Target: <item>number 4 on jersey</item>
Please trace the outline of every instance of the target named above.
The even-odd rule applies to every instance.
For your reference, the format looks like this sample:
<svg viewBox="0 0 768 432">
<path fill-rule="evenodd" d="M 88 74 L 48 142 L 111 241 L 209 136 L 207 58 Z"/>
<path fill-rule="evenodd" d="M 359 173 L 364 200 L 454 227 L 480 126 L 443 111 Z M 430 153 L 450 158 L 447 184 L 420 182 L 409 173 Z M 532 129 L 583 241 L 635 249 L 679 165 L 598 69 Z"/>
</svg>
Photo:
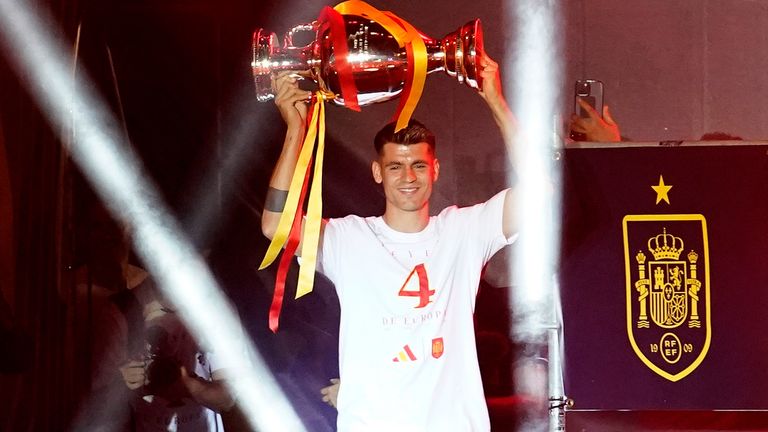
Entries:
<svg viewBox="0 0 768 432">
<path fill-rule="evenodd" d="M 415 297 L 419 297 L 419 304 L 414 308 L 422 308 L 431 302 L 431 296 L 435 294 L 435 290 L 430 290 L 426 270 L 423 264 L 417 264 L 406 279 L 398 294 L 400 296 Z M 419 284 L 419 290 L 405 290 L 414 273 L 418 274 Z"/>
</svg>

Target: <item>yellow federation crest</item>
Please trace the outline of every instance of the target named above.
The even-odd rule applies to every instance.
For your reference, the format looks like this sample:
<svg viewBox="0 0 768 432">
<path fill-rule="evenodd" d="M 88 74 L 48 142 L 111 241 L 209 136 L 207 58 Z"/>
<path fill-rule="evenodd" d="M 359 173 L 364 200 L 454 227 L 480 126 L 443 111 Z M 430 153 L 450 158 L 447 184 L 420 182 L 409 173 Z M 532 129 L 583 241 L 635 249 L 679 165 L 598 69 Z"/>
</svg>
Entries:
<svg viewBox="0 0 768 432">
<path fill-rule="evenodd" d="M 699 214 L 684 214 L 660 215 L 626 215 L 623 220 L 623 229 L 625 260 L 627 329 L 630 342 L 636 354 L 650 369 L 668 380 L 675 382 L 690 374 L 704 359 L 710 346 L 711 334 L 708 236 L 705 217 Z"/>
</svg>

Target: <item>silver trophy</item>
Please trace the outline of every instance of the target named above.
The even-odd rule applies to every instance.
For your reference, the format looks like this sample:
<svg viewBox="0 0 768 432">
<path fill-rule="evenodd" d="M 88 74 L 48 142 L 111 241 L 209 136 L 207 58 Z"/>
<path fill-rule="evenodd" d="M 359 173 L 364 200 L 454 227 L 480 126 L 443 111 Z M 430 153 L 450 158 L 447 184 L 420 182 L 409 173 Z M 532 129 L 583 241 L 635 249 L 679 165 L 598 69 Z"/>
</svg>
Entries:
<svg viewBox="0 0 768 432">
<path fill-rule="evenodd" d="M 282 48 L 275 33 L 259 28 L 253 33 L 253 52 L 252 67 L 258 101 L 266 101 L 274 97 L 271 81 L 272 74 L 284 70 L 296 71 L 314 80 L 322 91 L 328 94 L 335 104 L 344 105 L 330 32 L 327 28 L 323 28 L 316 22 L 298 25 L 285 34 Z M 406 49 L 400 47 L 392 34 L 374 20 L 354 15 L 343 15 L 348 51 L 347 61 L 351 68 L 358 95 L 358 104 L 362 106 L 389 100 L 398 96 L 404 88 L 409 66 Z M 427 49 L 427 74 L 442 71 L 475 89 L 482 89 L 478 62 L 483 53 L 483 37 L 480 20 L 476 18 L 437 41 L 421 34 Z M 301 32 L 315 32 L 314 40 L 303 46 L 293 46 L 294 35 Z"/>
</svg>

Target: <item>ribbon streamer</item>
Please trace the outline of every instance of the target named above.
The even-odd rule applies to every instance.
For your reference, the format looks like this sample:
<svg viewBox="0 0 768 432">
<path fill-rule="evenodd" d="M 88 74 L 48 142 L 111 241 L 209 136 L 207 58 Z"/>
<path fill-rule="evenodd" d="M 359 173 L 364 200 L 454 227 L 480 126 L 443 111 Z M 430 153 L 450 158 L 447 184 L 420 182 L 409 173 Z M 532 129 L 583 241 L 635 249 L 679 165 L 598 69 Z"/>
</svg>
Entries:
<svg viewBox="0 0 768 432">
<path fill-rule="evenodd" d="M 290 265 L 301 238 L 302 222 L 302 214 L 297 214 L 293 221 L 291 229 L 285 249 L 281 258 L 276 276 L 275 287 L 272 303 L 269 312 L 269 328 L 276 334 L 279 324 L 279 318 L 285 293 L 285 284 Z M 303 203 L 309 180 L 309 176 L 307 172 L 301 191 L 300 200 Z"/>
<path fill-rule="evenodd" d="M 413 66 L 408 68 L 408 74 L 399 105 L 393 119 L 397 121 L 395 129 L 396 132 L 406 127 L 422 95 L 427 73 L 427 57 L 426 46 L 423 39 L 417 30 L 409 23 L 392 14 L 386 13 L 395 21 L 407 32 L 409 42 L 406 46 L 408 64 Z"/>
<path fill-rule="evenodd" d="M 325 136 L 325 104 L 322 102 L 317 104 L 319 115 L 317 137 L 317 148 L 315 158 L 315 166 L 304 229 L 301 254 L 302 259 L 297 286 L 296 299 L 312 291 L 313 285 L 319 239 L 322 226 L 322 176 Z"/>
<path fill-rule="evenodd" d="M 318 113 L 317 105 L 322 103 L 323 99 L 322 94 L 318 92 L 317 97 L 312 107 L 312 115 L 305 139 L 302 145 L 296 167 L 293 175 L 285 205 L 279 221 L 278 226 L 271 242 L 259 268 L 260 271 L 272 264 L 285 244 L 295 217 L 301 214 L 301 207 L 299 202 L 302 186 L 311 161 L 317 129 Z"/>
<path fill-rule="evenodd" d="M 277 331 L 280 311 L 285 294 L 285 284 L 291 261 L 300 243 L 302 244 L 302 261 L 297 288 L 296 299 L 312 291 L 318 244 L 322 221 L 322 172 L 325 126 L 325 98 L 322 91 L 317 91 L 311 109 L 309 124 L 292 179 L 285 207 L 282 213 L 275 233 L 259 269 L 265 268 L 274 262 L 281 249 L 285 246 L 276 275 L 275 288 L 269 314 L 269 325 L 273 333 Z M 314 176 L 310 190 L 308 206 L 307 220 L 304 224 L 304 203 L 310 177 L 310 171 L 314 154 Z M 315 151 L 315 140 L 319 143 Z"/>
<path fill-rule="evenodd" d="M 322 10 L 318 18 L 319 28 L 318 34 L 322 34 L 327 27 L 329 30 L 328 34 L 334 50 L 334 66 L 338 74 L 343 99 L 346 107 L 355 111 L 360 111 L 357 88 L 355 84 L 352 67 L 348 61 L 348 49 L 345 25 L 342 15 L 338 11 L 326 6 Z"/>
<path fill-rule="evenodd" d="M 361 16 L 372 20 L 383 26 L 395 39 L 400 47 L 405 47 L 407 53 L 409 66 L 405 86 L 401 95 L 401 100 L 394 116 L 396 120 L 396 132 L 407 126 L 422 94 L 427 72 L 427 59 L 426 46 L 421 35 L 414 27 L 391 12 L 378 10 L 361 0 L 350 0 L 341 3 L 333 8 L 341 14 Z"/>
</svg>

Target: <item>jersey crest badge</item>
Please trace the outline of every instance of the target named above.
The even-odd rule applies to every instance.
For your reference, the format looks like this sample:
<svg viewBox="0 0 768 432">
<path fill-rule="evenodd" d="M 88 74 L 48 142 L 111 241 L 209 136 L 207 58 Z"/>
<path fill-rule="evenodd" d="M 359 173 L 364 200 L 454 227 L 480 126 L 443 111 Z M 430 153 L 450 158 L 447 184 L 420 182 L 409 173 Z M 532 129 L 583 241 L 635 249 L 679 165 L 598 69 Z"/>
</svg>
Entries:
<svg viewBox="0 0 768 432">
<path fill-rule="evenodd" d="M 436 338 L 432 340 L 432 354 L 433 358 L 437 359 L 441 357 L 444 351 L 444 344 L 443 339 L 441 336 L 440 338 Z"/>
</svg>

